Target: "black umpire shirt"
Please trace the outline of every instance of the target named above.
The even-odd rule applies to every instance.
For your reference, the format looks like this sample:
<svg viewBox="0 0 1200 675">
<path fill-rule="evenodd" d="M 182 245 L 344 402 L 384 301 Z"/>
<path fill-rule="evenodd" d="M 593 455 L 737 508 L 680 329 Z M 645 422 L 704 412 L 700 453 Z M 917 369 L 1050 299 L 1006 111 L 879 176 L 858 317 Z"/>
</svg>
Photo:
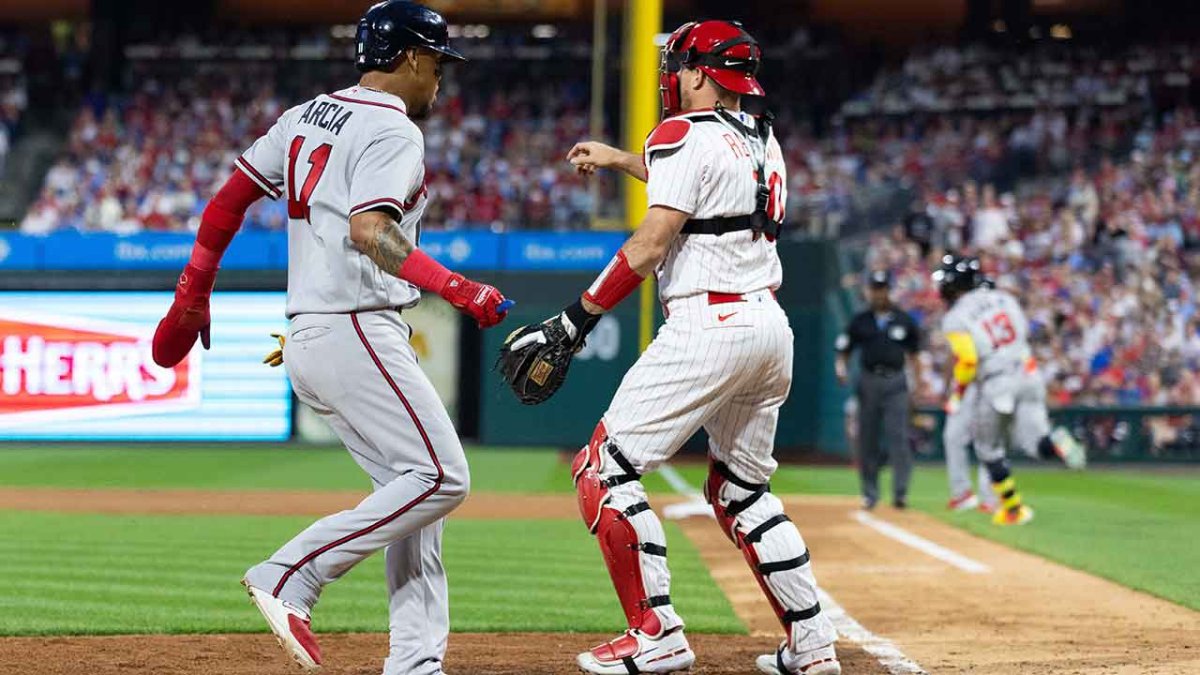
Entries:
<svg viewBox="0 0 1200 675">
<path fill-rule="evenodd" d="M 859 347 L 862 369 L 874 372 L 903 370 L 905 363 L 905 355 L 918 352 L 920 344 L 919 328 L 910 314 L 894 307 L 888 311 L 878 314 L 869 309 L 854 316 L 843 333 L 838 336 L 835 346 L 838 352 L 848 353 Z"/>
</svg>

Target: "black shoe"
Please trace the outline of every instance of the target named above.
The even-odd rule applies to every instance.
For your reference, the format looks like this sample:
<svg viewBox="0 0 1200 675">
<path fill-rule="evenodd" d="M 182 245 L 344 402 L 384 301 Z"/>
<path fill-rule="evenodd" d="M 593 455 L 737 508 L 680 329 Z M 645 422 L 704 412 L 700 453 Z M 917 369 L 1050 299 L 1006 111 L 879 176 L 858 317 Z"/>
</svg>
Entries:
<svg viewBox="0 0 1200 675">
<path fill-rule="evenodd" d="M 902 498 L 898 498 L 893 501 L 893 507 L 899 510 L 903 510 L 907 508 L 907 504 L 906 499 Z"/>
<path fill-rule="evenodd" d="M 876 505 L 877 501 L 871 498 L 863 498 L 862 508 L 866 511 L 870 511 L 874 509 Z"/>
</svg>

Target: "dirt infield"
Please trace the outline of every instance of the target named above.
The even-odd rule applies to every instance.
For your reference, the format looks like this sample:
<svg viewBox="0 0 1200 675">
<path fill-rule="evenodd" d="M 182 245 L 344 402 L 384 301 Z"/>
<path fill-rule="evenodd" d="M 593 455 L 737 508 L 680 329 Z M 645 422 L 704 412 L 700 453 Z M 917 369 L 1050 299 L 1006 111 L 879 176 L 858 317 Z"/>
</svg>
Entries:
<svg viewBox="0 0 1200 675">
<path fill-rule="evenodd" d="M 882 535 L 854 519 L 854 501 L 840 498 L 789 499 L 789 512 L 806 536 L 821 584 L 863 628 L 890 642 L 929 673 L 968 673 L 1181 675 L 1200 672 L 1200 613 L 966 534 L 919 513 L 884 511 L 875 516 L 990 568 L 986 573 L 969 573 Z M 79 638 L 14 638 L 0 640 L 0 673 L 96 675 L 139 673 L 266 675 L 297 673 L 268 635 L 146 636 Z M 321 493 L 2 489 L 0 509 L 124 513 L 320 515 L 355 504 L 361 493 Z M 695 673 L 752 673 L 753 656 L 774 647 L 780 630 L 739 554 L 709 518 L 691 518 L 680 523 L 753 635 L 749 637 L 690 635 L 699 657 Z M 573 654 L 605 636 L 571 634 L 453 634 L 446 671 L 464 675 L 573 673 Z M 474 495 L 455 516 L 465 518 L 576 518 L 571 496 Z M 382 635 L 323 635 L 328 674 L 377 674 L 387 645 Z M 838 648 L 847 674 L 890 672 L 854 642 L 844 639 Z"/>
<path fill-rule="evenodd" d="M 160 675 L 297 675 L 303 671 L 286 659 L 272 638 L 261 635 L 132 636 L 85 638 L 11 638 L 0 640 L 0 673 L 34 675 L 129 675 L 133 673 Z M 456 634 L 452 634 L 445 672 L 458 675 L 576 675 L 579 671 L 573 666 L 575 654 L 613 636 L 578 634 Z M 699 658 L 692 672 L 698 675 L 746 675 L 754 671 L 753 661 L 757 655 L 774 649 L 774 639 L 727 636 L 696 635 L 688 637 Z M 381 635 L 342 634 L 320 636 L 326 664 L 320 672 L 326 675 L 378 675 L 386 652 L 386 637 Z M 847 673 L 885 673 L 863 651 L 855 650 L 842 658 Z"/>
</svg>

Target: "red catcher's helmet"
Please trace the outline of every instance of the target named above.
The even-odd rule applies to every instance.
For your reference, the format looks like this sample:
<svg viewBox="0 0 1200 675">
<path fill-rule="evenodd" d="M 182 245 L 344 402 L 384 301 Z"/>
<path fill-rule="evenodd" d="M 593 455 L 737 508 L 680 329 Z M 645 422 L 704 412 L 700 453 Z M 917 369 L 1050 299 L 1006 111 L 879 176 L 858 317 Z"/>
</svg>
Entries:
<svg viewBox="0 0 1200 675">
<path fill-rule="evenodd" d="M 756 41 L 735 22 L 711 20 L 684 24 L 672 33 L 663 49 L 660 71 L 660 89 L 664 117 L 679 113 L 682 105 L 680 90 L 679 73 L 683 68 L 697 68 L 722 87 L 737 94 L 761 96 L 765 93 L 755 77 L 761 60 L 761 50 Z"/>
</svg>

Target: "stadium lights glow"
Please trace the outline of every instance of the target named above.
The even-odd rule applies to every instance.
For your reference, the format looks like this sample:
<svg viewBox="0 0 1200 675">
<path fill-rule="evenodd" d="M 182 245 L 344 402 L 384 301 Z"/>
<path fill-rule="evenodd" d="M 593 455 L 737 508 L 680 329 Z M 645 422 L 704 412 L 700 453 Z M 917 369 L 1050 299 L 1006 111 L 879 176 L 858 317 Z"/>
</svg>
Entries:
<svg viewBox="0 0 1200 675">
<path fill-rule="evenodd" d="M 1069 25 L 1063 24 L 1056 24 L 1051 27 L 1050 34 L 1052 38 L 1062 40 L 1068 40 L 1073 37 L 1073 33 Z"/>
<path fill-rule="evenodd" d="M 992 27 L 993 31 L 997 33 L 1003 33 L 1007 31 L 1007 26 L 1005 20 L 997 20 L 993 22 Z"/>
<path fill-rule="evenodd" d="M 490 27 L 483 24 L 469 24 L 461 25 L 451 24 L 448 28 L 449 37 L 453 39 L 461 38 L 468 39 L 480 39 L 487 38 L 490 34 Z"/>
<path fill-rule="evenodd" d="M 540 39 L 551 39 L 557 36 L 558 30 L 556 26 L 548 24 L 540 24 L 534 26 L 531 31 L 532 37 Z"/>
<path fill-rule="evenodd" d="M 330 31 L 331 37 L 335 39 L 354 39 L 357 29 L 355 24 L 343 24 L 341 25 L 332 25 Z"/>
</svg>

